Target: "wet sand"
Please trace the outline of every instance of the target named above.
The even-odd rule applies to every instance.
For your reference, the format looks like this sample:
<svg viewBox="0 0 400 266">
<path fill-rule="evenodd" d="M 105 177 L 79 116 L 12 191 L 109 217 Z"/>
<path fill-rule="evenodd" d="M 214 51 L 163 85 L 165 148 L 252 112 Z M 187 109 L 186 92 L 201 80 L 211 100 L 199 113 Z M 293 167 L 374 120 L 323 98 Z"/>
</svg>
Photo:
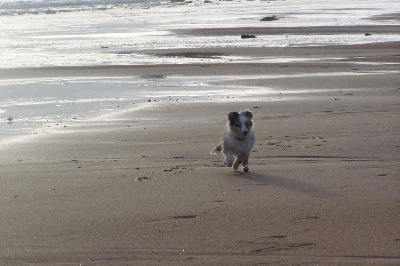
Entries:
<svg viewBox="0 0 400 266">
<path fill-rule="evenodd" d="M 255 87 L 265 88 L 265 95 L 231 96 L 219 101 L 146 103 L 140 107 L 89 121 L 69 124 L 48 134 L 0 148 L 1 190 L 0 262 L 4 263 L 75 264 L 91 265 L 108 264 L 166 265 L 189 264 L 247 265 L 252 263 L 287 264 L 307 263 L 320 264 L 375 264 L 396 265 L 400 263 L 400 104 L 398 43 L 308 48 L 276 48 L 216 49 L 225 54 L 253 56 L 254 61 L 267 50 L 270 56 L 285 59 L 287 55 L 315 57 L 315 61 L 275 63 L 261 62 L 214 64 L 46 68 L 14 72 L 14 78 L 32 75 L 46 76 L 103 75 L 115 76 L 134 75 L 196 76 L 209 77 L 209 82 L 218 85 L 240 86 L 245 90 Z M 235 172 L 222 165 L 222 157 L 207 154 L 219 142 L 228 111 L 250 108 L 254 111 L 256 142 L 250 160 L 250 173 Z M 11 71 L 1 70 L 2 78 L 12 78 Z M 189 51 L 184 49 L 166 52 L 184 53 Z M 166 53 L 160 50 L 143 52 Z"/>
</svg>

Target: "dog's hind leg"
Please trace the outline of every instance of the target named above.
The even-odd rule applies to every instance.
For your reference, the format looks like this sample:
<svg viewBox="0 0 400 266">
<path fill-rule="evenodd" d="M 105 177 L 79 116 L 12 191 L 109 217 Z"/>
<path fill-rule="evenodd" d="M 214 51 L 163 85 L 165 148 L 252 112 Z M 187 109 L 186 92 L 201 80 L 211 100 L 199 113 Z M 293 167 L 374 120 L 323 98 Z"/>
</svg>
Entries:
<svg viewBox="0 0 400 266">
<path fill-rule="evenodd" d="M 220 144 L 214 148 L 210 153 L 211 155 L 215 155 L 221 152 L 222 150 L 222 144 Z"/>
</svg>

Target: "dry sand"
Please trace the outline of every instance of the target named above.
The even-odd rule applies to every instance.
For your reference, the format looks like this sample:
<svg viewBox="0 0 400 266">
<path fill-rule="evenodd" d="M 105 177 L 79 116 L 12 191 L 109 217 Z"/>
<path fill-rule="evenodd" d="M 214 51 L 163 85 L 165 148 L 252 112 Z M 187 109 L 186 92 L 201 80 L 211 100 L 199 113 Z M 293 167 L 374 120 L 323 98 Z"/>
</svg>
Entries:
<svg viewBox="0 0 400 266">
<path fill-rule="evenodd" d="M 266 48 L 272 55 L 312 56 L 323 59 L 309 62 L 150 66 L 37 69 L 33 71 L 43 76 L 78 75 L 103 75 L 138 75 L 149 74 L 207 76 L 216 84 L 266 87 L 265 95 L 240 98 L 235 97 L 216 102 L 194 102 L 148 103 L 139 108 L 88 122 L 72 124 L 51 134 L 3 147 L 0 151 L 1 183 L 0 264 L 37 263 L 42 264 L 82 264 L 87 265 L 112 264 L 165 265 L 192 264 L 245 265 L 262 263 L 277 264 L 373 264 L 398 265 L 400 260 L 400 105 L 398 42 L 382 45 L 304 48 Z M 234 172 L 222 164 L 222 158 L 209 155 L 209 151 L 219 142 L 228 111 L 250 108 L 254 113 L 257 139 L 251 156 L 249 173 Z M 255 55 L 263 49 L 226 49 L 223 53 Z M 257 77 L 261 75 L 299 75 L 282 79 Z M 365 58 L 362 64 L 351 59 L 358 56 Z M 221 76 L 231 75 L 230 81 L 217 79 Z M 333 55 L 339 59 L 324 59 L 324 55 Z M 30 70 L 15 75 L 28 75 Z"/>
</svg>

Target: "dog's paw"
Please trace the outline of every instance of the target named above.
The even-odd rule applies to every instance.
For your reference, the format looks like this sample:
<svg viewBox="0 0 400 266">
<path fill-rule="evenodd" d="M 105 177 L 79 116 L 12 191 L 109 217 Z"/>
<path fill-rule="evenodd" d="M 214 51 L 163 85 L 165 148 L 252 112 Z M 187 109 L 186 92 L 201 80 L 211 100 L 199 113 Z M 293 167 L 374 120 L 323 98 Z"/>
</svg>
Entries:
<svg viewBox="0 0 400 266">
<path fill-rule="evenodd" d="M 244 166 L 242 170 L 244 171 L 242 172 L 249 172 L 249 168 L 250 167 L 246 166 L 245 167 Z"/>
</svg>

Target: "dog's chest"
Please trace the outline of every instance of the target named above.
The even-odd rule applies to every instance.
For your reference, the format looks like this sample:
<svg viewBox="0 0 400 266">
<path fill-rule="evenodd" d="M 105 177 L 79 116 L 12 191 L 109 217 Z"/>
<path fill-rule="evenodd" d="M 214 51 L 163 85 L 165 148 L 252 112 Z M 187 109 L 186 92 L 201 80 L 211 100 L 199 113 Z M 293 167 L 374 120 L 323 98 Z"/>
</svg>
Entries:
<svg viewBox="0 0 400 266">
<path fill-rule="evenodd" d="M 254 141 L 253 142 L 254 137 L 252 133 L 252 131 L 244 140 L 238 139 L 236 139 L 232 134 L 224 145 L 229 146 L 229 148 L 233 153 L 237 154 L 246 153 L 250 152 L 251 149 Z"/>
<path fill-rule="evenodd" d="M 236 140 L 235 138 L 234 143 L 231 148 L 233 152 L 237 154 L 247 152 L 248 150 L 248 146 L 249 146 L 247 141 Z"/>
</svg>

